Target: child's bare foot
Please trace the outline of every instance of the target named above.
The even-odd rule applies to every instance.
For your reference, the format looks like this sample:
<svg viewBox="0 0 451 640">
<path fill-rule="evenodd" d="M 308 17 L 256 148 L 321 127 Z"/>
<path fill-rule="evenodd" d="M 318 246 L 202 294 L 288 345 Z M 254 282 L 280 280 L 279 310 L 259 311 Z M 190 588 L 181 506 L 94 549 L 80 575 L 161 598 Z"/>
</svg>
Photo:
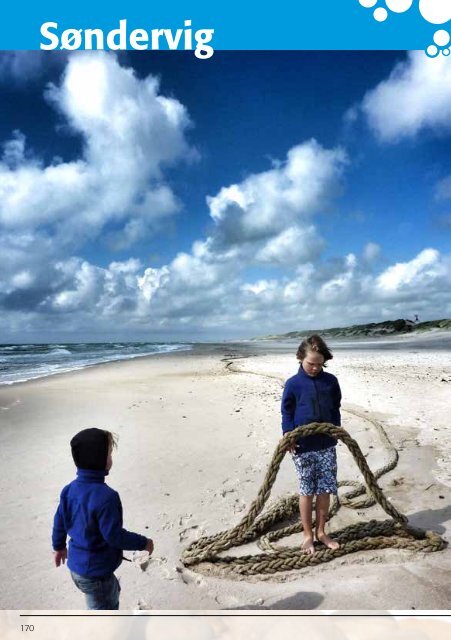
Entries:
<svg viewBox="0 0 451 640">
<path fill-rule="evenodd" d="M 305 554 L 309 554 L 310 555 L 315 553 L 315 550 L 313 541 L 313 537 L 304 537 L 304 541 L 302 545 L 302 549 Z"/>
<path fill-rule="evenodd" d="M 340 547 L 339 543 L 328 536 L 327 534 L 323 533 L 318 534 L 317 532 L 316 536 L 317 540 L 323 544 L 328 548 L 334 550 L 338 549 Z"/>
</svg>

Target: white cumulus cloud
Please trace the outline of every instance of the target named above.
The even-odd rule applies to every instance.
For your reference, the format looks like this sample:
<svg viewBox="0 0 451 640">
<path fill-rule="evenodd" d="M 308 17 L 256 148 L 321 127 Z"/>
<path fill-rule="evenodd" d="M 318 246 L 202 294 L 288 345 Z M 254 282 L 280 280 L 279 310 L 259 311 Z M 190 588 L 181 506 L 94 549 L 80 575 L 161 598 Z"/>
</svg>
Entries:
<svg viewBox="0 0 451 640">
<path fill-rule="evenodd" d="M 225 245 L 263 239 L 276 235 L 290 224 L 300 219 L 309 219 L 330 201 L 331 197 L 335 194 L 346 160 L 346 153 L 340 148 L 331 150 L 325 149 L 314 140 L 290 148 L 285 162 L 274 168 L 258 174 L 252 174 L 241 183 L 222 188 L 216 196 L 207 198 L 211 216 L 217 225 L 217 232 Z"/>
<path fill-rule="evenodd" d="M 140 80 L 131 69 L 122 67 L 113 55 L 95 52 L 84 52 L 70 57 L 61 84 L 47 88 L 47 99 L 60 111 L 62 118 L 84 139 L 83 154 L 79 159 L 45 166 L 36 158 L 28 158 L 24 133 L 16 132 L 3 146 L 3 160 L 0 166 L 0 223 L 9 228 L 36 229 L 43 225 L 52 227 L 55 234 L 63 238 L 70 236 L 80 239 L 93 238 L 111 221 L 124 229 L 122 246 L 144 236 L 160 218 L 176 213 L 180 206 L 178 200 L 164 180 L 162 171 L 165 166 L 193 156 L 186 141 L 185 132 L 190 120 L 180 101 L 160 95 L 158 81 L 152 76 Z"/>
<path fill-rule="evenodd" d="M 323 244 L 311 219 L 320 211 L 325 211 L 340 189 L 340 183 L 348 158 L 342 148 L 326 149 L 313 139 L 290 149 L 285 160 L 267 171 L 251 175 L 241 182 L 221 189 L 215 196 L 206 198 L 215 226 L 210 239 L 211 247 L 217 254 L 238 246 L 242 254 L 252 254 L 257 262 L 289 263 L 306 261 L 317 255 Z"/>
<path fill-rule="evenodd" d="M 0 53 L 0 82 L 11 84 L 12 83 L 18 86 L 23 86 L 40 81 L 42 77 L 51 67 L 56 68 L 63 66 L 66 60 L 67 53 L 60 51 L 45 52 L 43 51 L 18 51 L 5 51 Z"/>
<path fill-rule="evenodd" d="M 367 93 L 362 102 L 362 109 L 371 128 L 380 140 L 386 142 L 395 142 L 403 138 L 416 136 L 423 129 L 438 131 L 451 129 L 451 59 L 441 55 L 435 58 L 430 58 L 420 51 L 415 51 L 408 54 L 407 60 L 396 65 L 389 77 Z"/>
<path fill-rule="evenodd" d="M 387 268 L 377 279 L 377 287 L 379 291 L 389 293 L 398 292 L 403 289 L 408 288 L 419 287 L 423 288 L 446 274 L 446 272 L 442 263 L 440 254 L 436 249 L 428 248 L 420 252 L 415 258 L 408 262 L 398 263 Z"/>
<path fill-rule="evenodd" d="M 324 245 L 324 241 L 320 238 L 314 225 L 309 225 L 304 227 L 296 226 L 291 226 L 284 230 L 264 244 L 264 246 L 256 253 L 256 262 L 285 265 L 297 265 L 318 257 Z"/>
<path fill-rule="evenodd" d="M 380 317 L 406 317 L 417 312 L 423 317 L 450 315 L 451 258 L 430 247 L 407 259 L 380 267 L 382 247 L 369 240 L 360 252 L 327 259 L 320 223 L 340 193 L 348 160 L 343 148 L 326 148 L 313 139 L 291 147 L 284 160 L 275 162 L 266 170 L 225 186 L 207 199 L 210 226 L 207 234 L 160 266 L 132 257 L 101 265 L 75 254 L 85 241 L 99 237 L 122 251 L 176 212 L 180 205 L 165 177 L 166 166 L 193 156 L 185 138 L 189 120 L 185 108 L 176 99 L 163 96 L 154 77 L 139 79 L 132 70 L 122 67 L 113 55 L 81 53 L 70 57 L 62 82 L 48 89 L 47 97 L 66 123 L 83 139 L 83 151 L 78 159 L 46 165 L 26 145 L 26 132 L 13 131 L 3 143 L 0 175 L 0 328 L 21 339 L 36 332 L 51 332 L 56 323 L 72 340 L 84 332 L 107 339 L 116 328 L 128 337 L 162 335 L 236 337 L 365 322 Z M 363 107 L 375 130 L 386 141 L 414 134 L 423 127 L 445 126 L 448 106 L 439 101 L 427 113 L 425 91 L 433 99 L 438 79 L 423 70 L 423 62 L 413 53 L 386 81 L 366 96 Z M 447 177 L 436 186 L 436 197 L 443 199 L 450 195 Z M 423 71 L 429 78 L 426 90 L 420 85 Z M 410 111 L 403 106 L 413 99 Z"/>
</svg>

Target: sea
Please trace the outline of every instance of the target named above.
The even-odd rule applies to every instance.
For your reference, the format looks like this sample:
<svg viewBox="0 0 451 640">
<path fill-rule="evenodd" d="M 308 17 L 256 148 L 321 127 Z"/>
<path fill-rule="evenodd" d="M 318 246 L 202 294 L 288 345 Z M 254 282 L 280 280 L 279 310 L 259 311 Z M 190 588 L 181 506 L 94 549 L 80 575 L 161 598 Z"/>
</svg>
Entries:
<svg viewBox="0 0 451 640">
<path fill-rule="evenodd" d="M 172 352 L 191 350 L 193 345 L 189 343 L 122 342 L 112 343 L 72 343 L 50 344 L 0 344 L 0 385 L 7 385 L 85 368 L 97 364 L 137 358 Z"/>
<path fill-rule="evenodd" d="M 209 354 L 234 358 L 273 353 L 294 353 L 299 340 L 242 340 L 216 343 L 181 342 L 177 343 L 137 342 L 79 343 L 41 344 L 0 344 L 0 385 L 8 385 L 84 368 L 98 364 L 180 351 L 193 351 L 193 354 Z M 395 338 L 391 337 L 339 339 L 327 339 L 329 344 L 333 350 L 392 350 L 410 352 L 427 350 L 438 351 L 451 351 L 451 331 L 416 336 L 411 334 Z"/>
</svg>

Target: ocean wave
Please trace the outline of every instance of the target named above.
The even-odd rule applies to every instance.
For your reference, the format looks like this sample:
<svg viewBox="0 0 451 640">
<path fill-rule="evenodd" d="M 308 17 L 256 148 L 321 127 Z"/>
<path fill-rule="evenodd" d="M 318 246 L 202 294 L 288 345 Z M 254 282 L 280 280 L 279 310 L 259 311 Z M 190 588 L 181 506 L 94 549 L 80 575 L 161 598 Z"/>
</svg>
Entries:
<svg viewBox="0 0 451 640">
<path fill-rule="evenodd" d="M 75 344 L 69 345 L 57 345 L 53 344 L 41 345 L 33 345 L 36 350 L 31 349 L 32 345 L 13 345 L 15 350 L 17 346 L 17 353 L 2 354 L 3 350 L 12 346 L 0 347 L 0 354 L 7 356 L 0 359 L 2 365 L 0 369 L 0 385 L 9 385 L 24 382 L 57 374 L 70 372 L 110 362 L 129 360 L 137 358 L 192 349 L 193 344 L 123 343 L 107 343 Z M 27 352 L 21 351 L 21 347 L 26 347 Z"/>
</svg>

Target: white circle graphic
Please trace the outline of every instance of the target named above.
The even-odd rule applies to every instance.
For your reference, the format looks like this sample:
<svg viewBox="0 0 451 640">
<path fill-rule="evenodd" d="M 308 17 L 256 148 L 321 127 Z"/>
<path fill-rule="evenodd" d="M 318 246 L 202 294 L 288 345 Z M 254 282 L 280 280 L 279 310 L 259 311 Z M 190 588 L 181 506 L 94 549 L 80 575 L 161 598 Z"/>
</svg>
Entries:
<svg viewBox="0 0 451 640">
<path fill-rule="evenodd" d="M 442 50 L 442 54 L 445 56 L 449 56 L 450 54 L 450 49 L 448 48 L 446 48 Z"/>
<path fill-rule="evenodd" d="M 370 8 L 374 6 L 377 2 L 379 0 L 359 0 L 360 5 L 366 8 Z"/>
<path fill-rule="evenodd" d="M 451 19 L 451 4 L 446 0 L 420 0 L 419 5 L 419 10 L 424 19 L 429 22 L 435 24 L 443 24 Z"/>
<path fill-rule="evenodd" d="M 427 55 L 430 57 L 435 57 L 437 56 L 439 51 L 436 45 L 429 45 L 426 50 Z"/>
<path fill-rule="evenodd" d="M 449 34 L 446 30 L 442 29 L 438 30 L 434 33 L 433 40 L 435 44 L 441 47 L 444 47 L 448 45 L 451 39 Z"/>
<path fill-rule="evenodd" d="M 408 11 L 413 4 L 413 0 L 385 0 L 385 3 L 390 10 L 397 13 L 402 13 Z"/>
<path fill-rule="evenodd" d="M 385 21 L 388 17 L 388 13 L 386 9 L 384 8 L 379 8 L 375 9 L 374 14 L 373 14 L 376 21 L 381 22 Z"/>
</svg>

